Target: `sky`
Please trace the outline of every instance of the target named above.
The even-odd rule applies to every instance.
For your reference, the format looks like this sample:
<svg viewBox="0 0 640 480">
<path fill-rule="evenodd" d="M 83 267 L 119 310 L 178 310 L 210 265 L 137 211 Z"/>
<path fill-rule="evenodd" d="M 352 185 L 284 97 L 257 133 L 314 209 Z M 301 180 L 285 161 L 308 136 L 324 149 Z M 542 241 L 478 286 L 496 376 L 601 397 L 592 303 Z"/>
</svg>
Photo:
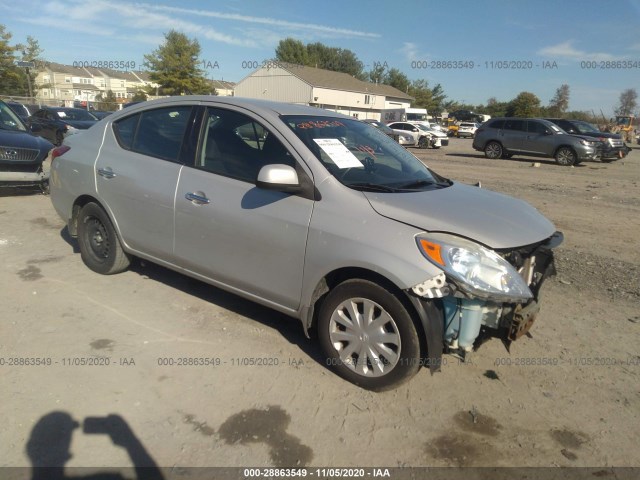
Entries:
<svg viewBox="0 0 640 480">
<path fill-rule="evenodd" d="M 25 42 L 28 34 L 37 39 L 44 50 L 43 59 L 59 63 L 106 61 L 135 63 L 139 69 L 145 55 L 156 49 L 164 40 L 163 34 L 175 28 L 201 44 L 201 66 L 208 78 L 238 82 L 252 72 L 254 67 L 274 57 L 277 44 L 281 39 L 292 37 L 306 43 L 316 42 L 353 51 L 369 70 L 377 63 L 402 70 L 410 79 L 426 79 L 431 87 L 440 82 L 448 99 L 471 104 L 482 104 L 493 96 L 499 101 L 509 101 L 522 91 L 532 92 L 540 98 L 542 105 L 547 105 L 561 84 L 570 85 L 570 110 L 585 110 L 611 117 L 623 90 L 630 88 L 640 89 L 640 0 L 523 1 L 489 0 L 422 1 L 328 0 L 317 2 L 282 0 L 263 1 L 245 0 L 206 1 L 197 0 L 136 2 L 120 0 L 0 0 L 0 21 L 13 36 L 12 43 Z"/>
</svg>

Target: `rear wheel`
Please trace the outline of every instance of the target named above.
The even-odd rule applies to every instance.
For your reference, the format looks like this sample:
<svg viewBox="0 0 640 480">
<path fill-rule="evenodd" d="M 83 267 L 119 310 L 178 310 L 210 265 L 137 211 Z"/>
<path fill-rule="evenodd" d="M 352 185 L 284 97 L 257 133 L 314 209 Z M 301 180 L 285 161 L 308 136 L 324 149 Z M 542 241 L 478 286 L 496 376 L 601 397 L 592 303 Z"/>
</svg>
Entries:
<svg viewBox="0 0 640 480">
<path fill-rule="evenodd" d="M 64 135 L 62 131 L 57 131 L 55 136 L 56 140 L 55 145 L 58 146 L 62 145 L 64 139 Z"/>
<path fill-rule="evenodd" d="M 558 149 L 555 155 L 556 162 L 560 165 L 566 166 L 570 166 L 576 164 L 577 156 L 575 152 L 571 148 L 567 147 L 562 147 Z"/>
<path fill-rule="evenodd" d="M 497 159 L 502 157 L 503 153 L 503 149 L 500 143 L 494 141 L 490 141 L 485 147 L 484 151 L 487 158 L 493 159 Z"/>
<path fill-rule="evenodd" d="M 123 250 L 114 228 L 106 212 L 96 203 L 88 203 L 81 210 L 78 217 L 78 240 L 82 259 L 86 266 L 94 271 L 105 275 L 119 273 L 127 269 L 130 263 L 130 256 Z"/>
<path fill-rule="evenodd" d="M 318 338 L 327 358 L 327 364 L 331 366 L 337 374 L 351 382 L 364 388 L 377 391 L 391 389 L 408 380 L 418 371 L 420 364 L 420 347 L 416 327 L 408 311 L 398 297 L 371 281 L 355 279 L 346 281 L 333 289 L 322 304 L 318 319 Z"/>
</svg>

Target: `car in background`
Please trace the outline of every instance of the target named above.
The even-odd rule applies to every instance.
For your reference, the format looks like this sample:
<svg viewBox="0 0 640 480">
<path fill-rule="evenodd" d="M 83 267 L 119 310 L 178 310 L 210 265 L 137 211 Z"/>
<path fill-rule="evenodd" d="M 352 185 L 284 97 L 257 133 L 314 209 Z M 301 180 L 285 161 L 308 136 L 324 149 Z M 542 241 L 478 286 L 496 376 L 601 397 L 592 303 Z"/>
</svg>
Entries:
<svg viewBox="0 0 640 480">
<path fill-rule="evenodd" d="M 60 145 L 65 137 L 78 132 L 78 131 L 88 129 L 99 120 L 89 112 L 83 109 L 62 107 L 43 107 L 28 118 L 27 125 L 34 134 L 45 138 L 55 145 Z"/>
<path fill-rule="evenodd" d="M 38 107 L 34 105 L 26 105 L 18 102 L 12 101 L 5 101 L 6 105 L 8 105 L 23 121 L 23 122 L 27 120 L 30 115 L 38 109 Z"/>
<path fill-rule="evenodd" d="M 457 133 L 456 131 L 456 136 L 460 138 L 464 137 L 473 138 L 475 133 L 479 126 L 477 123 L 467 122 L 461 122 L 458 126 Z"/>
<path fill-rule="evenodd" d="M 36 185 L 41 187 L 43 191 L 47 191 L 48 177 L 48 170 L 43 167 L 46 158 L 53 145 L 45 139 L 31 134 L 27 127 L 16 113 L 5 103 L 0 100 L 0 186 L 27 186 Z"/>
<path fill-rule="evenodd" d="M 449 141 L 447 135 L 441 132 L 432 129 L 418 122 L 392 122 L 387 125 L 398 134 L 411 137 L 411 141 L 405 144 L 408 146 L 415 146 L 419 148 L 439 148 L 448 145 Z"/>
<path fill-rule="evenodd" d="M 376 391 L 393 388 L 413 377 L 424 364 L 438 371 L 446 351 L 464 357 L 480 341 L 492 335 L 509 344 L 527 333 L 539 309 L 539 290 L 553 270 L 553 248 L 563 241 L 552 223 L 527 202 L 441 177 L 386 135 L 356 119 L 314 107 L 234 97 L 180 96 L 153 101 L 114 113 L 81 135 L 72 135 L 52 151 L 51 201 L 72 237 L 77 237 L 82 261 L 92 271 L 106 275 L 126 271 L 132 257 L 143 258 L 234 293 L 299 320 L 306 334 L 313 329 L 326 357 L 326 365 L 354 384 Z M 245 139 L 237 131 L 255 132 Z"/>
<path fill-rule="evenodd" d="M 378 120 L 372 119 L 366 119 L 362 121 L 371 125 L 378 129 L 383 133 L 392 138 L 399 143 L 400 141 L 400 135 L 392 130 L 392 129 L 385 124 Z"/>
<path fill-rule="evenodd" d="M 536 118 L 503 117 L 493 118 L 483 124 L 476 131 L 473 143 L 473 149 L 484 152 L 486 157 L 491 159 L 510 158 L 514 155 L 521 155 L 554 158 L 559 165 L 569 166 L 577 164 L 584 160 L 596 160 L 600 158 L 602 150 L 602 142 L 595 138 L 569 134 L 555 124 L 544 119 Z"/>
<path fill-rule="evenodd" d="M 457 121 L 475 121 L 477 114 L 469 110 L 460 109 L 449 113 L 448 116 L 449 119 L 454 119 Z"/>
<path fill-rule="evenodd" d="M 613 133 L 603 132 L 593 125 L 585 121 L 554 118 L 545 119 L 557 125 L 569 134 L 577 134 L 584 137 L 595 138 L 602 142 L 603 146 L 601 160 L 613 160 L 625 158 L 631 150 L 625 143 L 621 136 Z"/>
</svg>

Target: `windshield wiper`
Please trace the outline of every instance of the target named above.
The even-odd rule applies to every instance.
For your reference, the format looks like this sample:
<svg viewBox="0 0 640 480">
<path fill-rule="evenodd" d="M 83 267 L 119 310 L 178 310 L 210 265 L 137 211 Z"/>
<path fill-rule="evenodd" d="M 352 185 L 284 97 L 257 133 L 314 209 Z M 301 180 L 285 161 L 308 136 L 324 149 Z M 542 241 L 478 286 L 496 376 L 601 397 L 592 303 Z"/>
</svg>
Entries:
<svg viewBox="0 0 640 480">
<path fill-rule="evenodd" d="M 398 192 L 399 189 L 385 185 L 370 183 L 363 182 L 361 183 L 357 183 L 345 184 L 349 187 L 361 190 L 367 191 L 388 192 L 388 193 L 393 192 Z"/>
<path fill-rule="evenodd" d="M 407 189 L 411 190 L 426 186 L 432 186 L 434 185 L 440 187 L 445 187 L 450 185 L 444 182 L 438 182 L 431 180 L 419 180 L 413 181 L 402 185 L 397 188 L 403 189 Z"/>
</svg>

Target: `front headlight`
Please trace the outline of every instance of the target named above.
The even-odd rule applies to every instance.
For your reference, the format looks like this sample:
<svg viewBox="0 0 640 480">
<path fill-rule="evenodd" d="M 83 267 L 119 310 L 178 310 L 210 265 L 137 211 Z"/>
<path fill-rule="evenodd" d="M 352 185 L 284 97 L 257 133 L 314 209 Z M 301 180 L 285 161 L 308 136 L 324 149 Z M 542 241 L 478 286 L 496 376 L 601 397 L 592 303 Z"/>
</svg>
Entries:
<svg viewBox="0 0 640 480">
<path fill-rule="evenodd" d="M 594 147 L 596 146 L 598 142 L 589 141 L 584 139 L 583 139 L 579 141 L 581 142 L 580 143 L 586 146 Z"/>
<path fill-rule="evenodd" d="M 416 237 L 418 247 L 424 256 L 431 262 L 438 267 L 465 292 L 480 298 L 489 298 L 497 300 L 519 302 L 533 298 L 533 294 L 521 276 L 508 262 L 493 251 L 473 242 L 455 236 L 443 234 L 423 234 Z"/>
</svg>

